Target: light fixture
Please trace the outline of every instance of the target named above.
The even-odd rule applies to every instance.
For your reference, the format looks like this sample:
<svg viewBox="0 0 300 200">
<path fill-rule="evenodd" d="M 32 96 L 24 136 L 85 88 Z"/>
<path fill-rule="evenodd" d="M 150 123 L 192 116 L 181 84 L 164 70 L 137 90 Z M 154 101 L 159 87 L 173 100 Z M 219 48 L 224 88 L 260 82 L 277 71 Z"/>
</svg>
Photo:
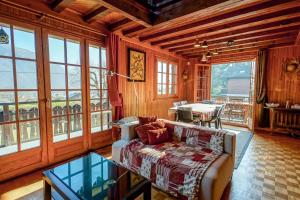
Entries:
<svg viewBox="0 0 300 200">
<path fill-rule="evenodd" d="M 212 57 L 212 53 L 208 52 L 206 56 L 207 58 L 211 58 Z"/>
<path fill-rule="evenodd" d="M 8 44 L 9 42 L 9 37 L 7 33 L 6 33 L 2 27 L 1 26 L 0 33 L 0 44 Z"/>
<path fill-rule="evenodd" d="M 199 41 L 200 40 L 196 40 L 196 41 L 194 45 L 195 48 L 197 48 L 201 47 L 201 45 Z"/>
<path fill-rule="evenodd" d="M 207 41 L 204 41 L 201 46 L 203 48 L 208 48 L 208 46 Z"/>
<path fill-rule="evenodd" d="M 217 49 L 216 49 L 211 53 L 214 55 L 218 55 L 219 53 Z"/>
<path fill-rule="evenodd" d="M 231 46 L 234 44 L 234 40 L 228 40 L 227 45 L 228 46 L 230 47 Z"/>
<path fill-rule="evenodd" d="M 202 60 L 202 62 L 206 62 L 207 60 L 206 53 L 204 52 L 202 56 L 201 62 Z"/>
</svg>

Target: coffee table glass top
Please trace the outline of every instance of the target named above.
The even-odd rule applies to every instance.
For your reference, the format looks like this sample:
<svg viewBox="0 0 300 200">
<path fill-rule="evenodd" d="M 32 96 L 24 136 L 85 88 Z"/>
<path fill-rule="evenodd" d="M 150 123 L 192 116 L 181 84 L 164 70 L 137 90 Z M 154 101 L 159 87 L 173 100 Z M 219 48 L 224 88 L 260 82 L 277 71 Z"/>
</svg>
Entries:
<svg viewBox="0 0 300 200">
<path fill-rule="evenodd" d="M 56 178 L 66 186 L 73 193 L 80 199 L 84 199 L 88 200 L 93 199 L 119 199 L 126 195 L 126 193 L 145 180 L 144 178 L 135 174 L 107 159 L 95 153 L 91 153 L 85 156 L 69 162 L 44 172 L 44 175 L 48 177 L 48 178 L 54 175 L 53 177 Z"/>
</svg>

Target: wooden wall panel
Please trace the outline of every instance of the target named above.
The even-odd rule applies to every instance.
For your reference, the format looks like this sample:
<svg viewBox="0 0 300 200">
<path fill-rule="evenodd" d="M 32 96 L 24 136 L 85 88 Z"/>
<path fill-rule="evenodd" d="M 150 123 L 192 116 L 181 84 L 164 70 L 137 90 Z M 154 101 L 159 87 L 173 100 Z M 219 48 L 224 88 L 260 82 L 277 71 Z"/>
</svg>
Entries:
<svg viewBox="0 0 300 200">
<path fill-rule="evenodd" d="M 184 87 L 186 86 L 183 82 L 182 76 L 183 68 L 187 65 L 183 58 L 159 49 L 156 49 L 144 43 L 140 43 L 131 39 L 127 39 L 122 37 L 121 39 L 119 51 L 119 73 L 127 75 L 127 61 L 128 57 L 127 53 L 127 49 L 131 48 L 143 51 L 146 53 L 146 82 L 128 82 L 126 78 L 119 78 L 119 89 L 123 96 L 124 104 L 124 110 L 125 116 L 134 116 L 156 115 L 161 118 L 174 119 L 172 115 L 168 114 L 168 109 L 172 107 L 172 103 L 176 101 L 183 100 L 186 95 L 184 92 Z M 170 59 L 178 63 L 178 93 L 177 97 L 169 98 L 155 98 L 154 89 L 156 84 L 155 75 L 156 62 L 155 61 L 156 56 L 167 59 Z M 134 88 L 134 84 L 138 95 L 137 100 L 135 97 Z"/>
<path fill-rule="evenodd" d="M 292 47 L 287 47 L 271 49 L 269 50 L 267 75 L 268 79 L 268 92 L 268 96 L 269 102 L 277 102 L 281 104 L 281 105 L 285 105 L 286 101 L 289 100 L 291 104 L 300 103 L 300 73 L 295 74 L 288 74 L 283 71 L 283 64 L 287 58 L 296 57 L 300 58 L 300 46 L 290 46 Z"/>
</svg>

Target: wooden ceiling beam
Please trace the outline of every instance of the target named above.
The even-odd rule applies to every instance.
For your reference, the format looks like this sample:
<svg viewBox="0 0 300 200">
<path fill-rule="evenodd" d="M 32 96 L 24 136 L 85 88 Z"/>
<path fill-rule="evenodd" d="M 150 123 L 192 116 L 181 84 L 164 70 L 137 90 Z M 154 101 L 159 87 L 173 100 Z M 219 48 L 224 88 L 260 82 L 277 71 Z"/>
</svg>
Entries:
<svg viewBox="0 0 300 200">
<path fill-rule="evenodd" d="M 153 33 L 145 34 L 140 37 L 140 41 L 146 41 L 150 42 L 156 40 L 170 37 L 190 32 L 197 31 L 217 26 L 218 25 L 223 25 L 227 24 L 256 17 L 261 17 L 262 15 L 266 15 L 271 13 L 280 12 L 284 12 L 284 10 L 290 9 L 299 6 L 300 8 L 300 1 L 290 0 L 279 0 L 277 1 L 272 1 L 250 7 L 243 9 L 220 15 L 203 20 L 198 21 L 180 26 Z"/>
<path fill-rule="evenodd" d="M 274 22 L 274 23 L 279 22 L 285 20 L 291 20 L 295 18 L 300 17 L 300 13 L 299 11 L 300 7 L 296 7 L 294 8 L 289 10 L 289 12 L 282 12 L 280 16 L 278 13 L 273 13 L 270 15 L 263 16 L 255 18 L 240 21 L 225 25 L 221 25 L 207 29 L 193 32 L 176 36 L 163 39 L 151 42 L 152 45 L 161 45 L 176 42 L 184 41 L 190 39 L 197 39 L 198 37 L 202 37 L 203 35 L 208 36 L 214 34 L 231 30 L 231 31 L 249 27 L 254 27 L 255 30 L 257 26 Z"/>
<path fill-rule="evenodd" d="M 89 13 L 83 16 L 84 21 L 89 22 L 90 22 L 96 18 L 97 17 L 103 17 L 109 14 L 110 13 L 112 12 L 107 8 L 103 6 L 100 6 Z"/>
<path fill-rule="evenodd" d="M 286 31 L 277 33 L 273 33 L 265 35 L 257 35 L 249 34 L 248 36 L 252 35 L 250 36 L 252 37 L 245 37 L 241 39 L 233 39 L 234 41 L 234 45 L 247 44 L 253 43 L 280 38 L 295 36 L 297 35 L 297 31 L 293 30 L 290 30 Z M 228 40 L 217 40 L 214 42 L 208 42 L 209 48 L 213 48 L 215 49 L 222 48 L 225 43 L 226 45 Z M 175 52 L 177 53 L 182 53 L 203 51 L 203 49 L 201 48 L 196 48 L 192 46 L 192 48 L 188 49 L 182 49 L 178 51 Z"/>
<path fill-rule="evenodd" d="M 50 8 L 54 11 L 59 13 L 60 12 L 61 12 L 71 4 L 76 1 L 74 0 L 55 0 L 50 4 Z"/>
<path fill-rule="evenodd" d="M 121 33 L 123 33 L 123 35 L 129 35 L 126 33 L 133 31 L 135 32 L 136 31 L 142 30 L 146 28 L 146 27 L 142 25 L 139 25 L 137 26 L 127 30 L 125 30 Z"/>
<path fill-rule="evenodd" d="M 295 37 L 287 37 L 289 38 L 275 39 L 270 41 L 253 44 L 242 45 L 231 47 L 226 48 L 221 51 L 219 51 L 219 54 L 222 55 L 227 54 L 225 53 L 235 51 L 242 52 L 250 49 L 265 48 L 269 48 L 270 46 L 279 45 L 279 46 L 283 44 L 286 45 L 287 43 L 289 44 L 293 44 L 295 39 Z M 198 56 L 202 55 L 203 50 L 202 52 L 195 53 L 189 54 L 180 54 L 183 56 L 189 57 Z"/>
<path fill-rule="evenodd" d="M 247 28 L 230 32 L 226 32 L 209 36 L 201 37 L 197 38 L 201 41 L 206 39 L 209 43 L 213 41 L 220 40 L 227 40 L 232 39 L 237 40 L 246 37 L 251 37 L 254 35 L 260 35 L 276 33 L 291 30 L 298 30 L 300 27 L 300 17 L 298 23 L 297 21 L 293 23 L 283 25 L 279 24 L 273 24 L 273 26 L 267 26 L 259 27 L 256 29 L 251 28 L 251 29 Z M 186 48 L 186 46 L 191 45 L 193 46 L 194 42 L 195 44 L 195 39 L 192 39 L 181 42 L 173 43 L 161 46 L 162 49 L 168 49 L 172 52 L 178 50 Z M 287 21 L 282 21 L 283 24 L 289 22 Z"/>
<path fill-rule="evenodd" d="M 120 13 L 126 17 L 146 27 L 152 27 L 153 21 L 151 17 L 152 16 L 150 10 L 133 0 L 92 0 L 94 1 L 109 9 Z"/>
<path fill-rule="evenodd" d="M 109 25 L 108 24 L 108 29 L 112 32 L 114 32 L 125 28 L 129 26 L 131 26 L 137 23 L 127 18 L 125 18 L 123 19 L 118 21 Z"/>
</svg>

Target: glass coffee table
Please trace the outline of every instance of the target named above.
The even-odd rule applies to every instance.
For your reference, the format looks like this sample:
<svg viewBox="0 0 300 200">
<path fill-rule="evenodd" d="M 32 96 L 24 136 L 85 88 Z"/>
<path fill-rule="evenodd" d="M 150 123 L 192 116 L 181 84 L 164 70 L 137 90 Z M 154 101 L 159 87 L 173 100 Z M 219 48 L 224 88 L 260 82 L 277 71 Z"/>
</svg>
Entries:
<svg viewBox="0 0 300 200">
<path fill-rule="evenodd" d="M 44 192 L 45 200 L 52 200 L 50 199 L 59 200 L 63 199 L 80 200 L 101 200 L 99 199 L 107 200 L 130 199 L 134 199 L 142 194 L 145 200 L 151 200 L 151 182 L 146 179 L 107 159 L 95 153 L 89 153 L 89 154 L 43 172 L 44 186 Z"/>
</svg>

